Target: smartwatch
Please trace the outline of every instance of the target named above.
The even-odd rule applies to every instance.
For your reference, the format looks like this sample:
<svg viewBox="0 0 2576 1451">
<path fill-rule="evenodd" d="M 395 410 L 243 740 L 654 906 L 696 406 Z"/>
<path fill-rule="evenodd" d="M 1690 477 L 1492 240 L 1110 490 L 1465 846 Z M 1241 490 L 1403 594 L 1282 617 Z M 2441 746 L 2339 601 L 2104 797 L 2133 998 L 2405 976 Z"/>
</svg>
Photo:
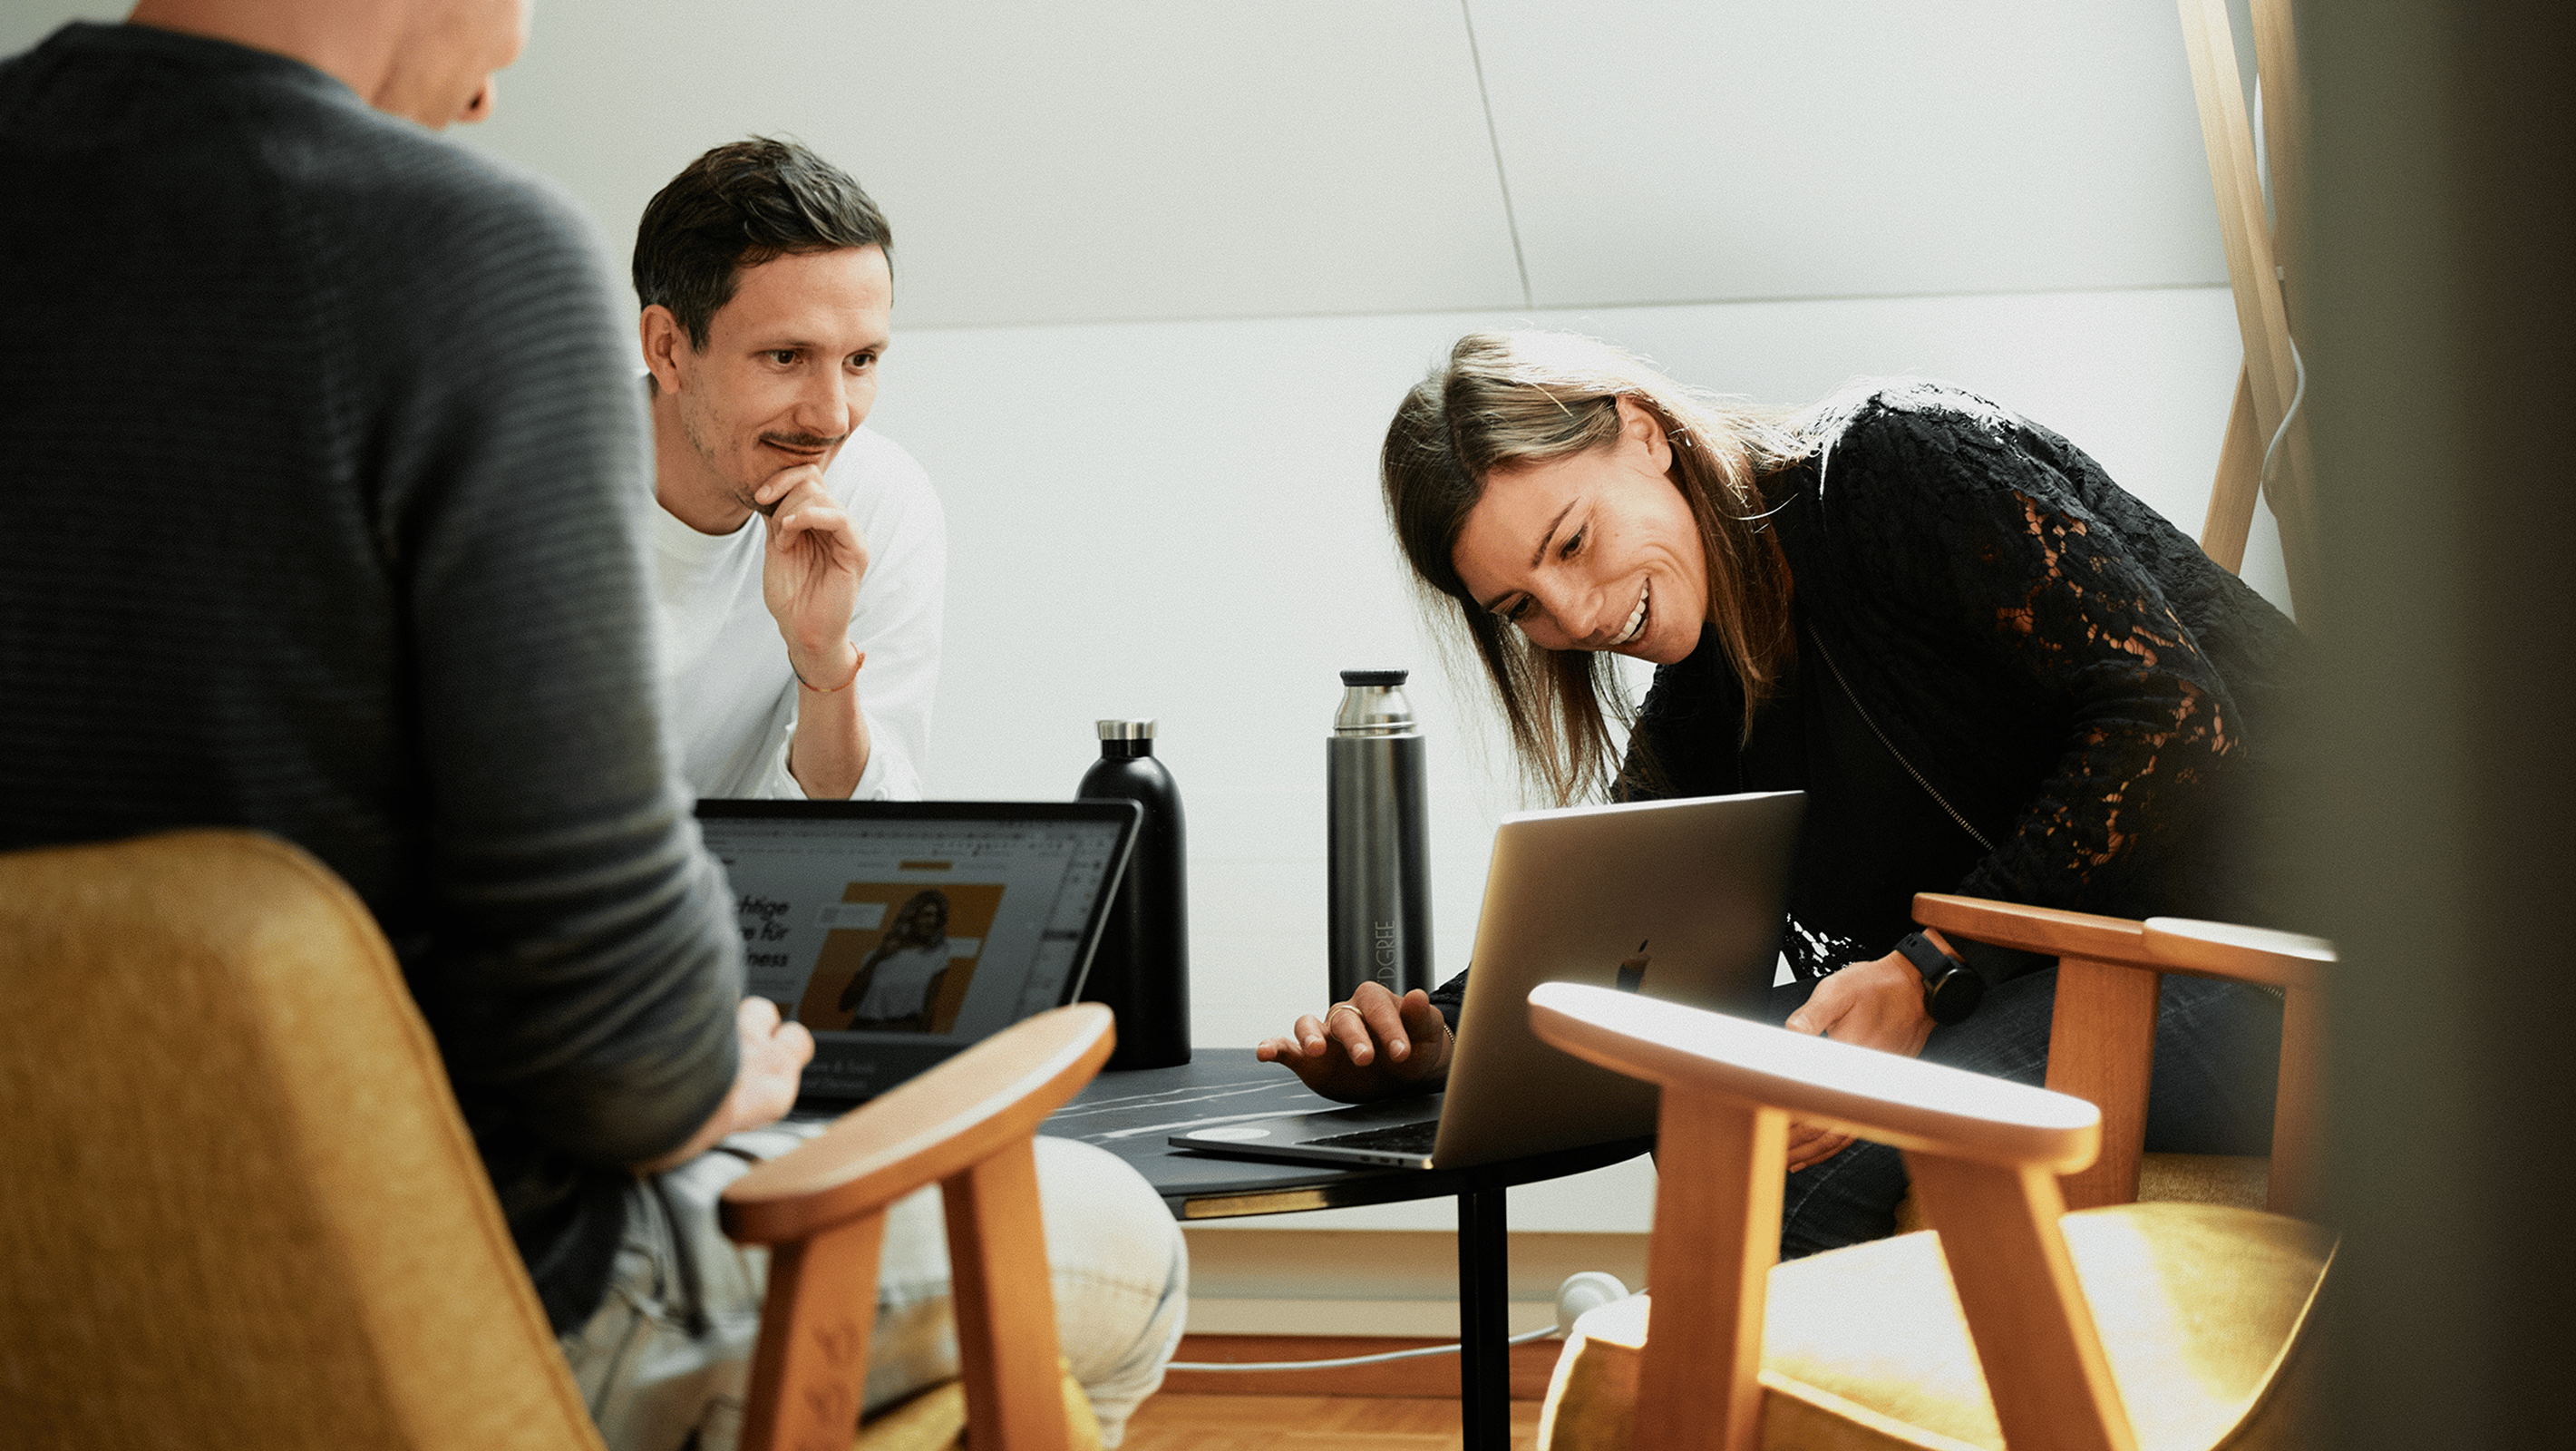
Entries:
<svg viewBox="0 0 2576 1451">
<path fill-rule="evenodd" d="M 1915 931 L 1898 942 L 1896 950 L 1914 965 L 1922 979 L 1925 1010 L 1937 1025 L 1950 1025 L 1964 1020 L 1972 1014 L 1981 1001 L 1985 985 L 1981 977 L 1958 958 L 1946 952 L 1925 935 Z"/>
</svg>

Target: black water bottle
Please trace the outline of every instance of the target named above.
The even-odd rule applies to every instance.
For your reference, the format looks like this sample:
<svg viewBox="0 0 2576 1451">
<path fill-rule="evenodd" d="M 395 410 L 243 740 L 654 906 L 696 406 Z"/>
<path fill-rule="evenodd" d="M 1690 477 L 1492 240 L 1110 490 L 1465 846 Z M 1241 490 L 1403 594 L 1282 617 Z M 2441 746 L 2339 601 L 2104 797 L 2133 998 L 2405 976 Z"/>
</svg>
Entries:
<svg viewBox="0 0 2576 1451">
<path fill-rule="evenodd" d="M 1116 1017 L 1116 1047 L 1106 1066 L 1112 1069 L 1168 1067 L 1191 1061 L 1188 991 L 1184 829 L 1181 802 L 1171 774 L 1153 755 L 1154 720 L 1099 720 L 1101 758 L 1085 774 L 1077 793 L 1082 798 L 1135 800 L 1143 807 L 1139 831 L 1081 997 L 1110 1006 Z"/>
</svg>

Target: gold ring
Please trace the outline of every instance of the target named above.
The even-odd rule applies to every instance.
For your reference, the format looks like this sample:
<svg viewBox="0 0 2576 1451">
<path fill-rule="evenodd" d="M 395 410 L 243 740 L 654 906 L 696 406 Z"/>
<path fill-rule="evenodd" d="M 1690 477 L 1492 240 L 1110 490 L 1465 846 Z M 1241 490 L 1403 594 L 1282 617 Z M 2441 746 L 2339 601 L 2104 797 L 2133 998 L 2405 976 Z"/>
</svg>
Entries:
<svg viewBox="0 0 2576 1451">
<path fill-rule="evenodd" d="M 1356 1017 L 1361 1017 L 1365 1024 L 1365 1019 L 1358 1009 L 1346 1000 L 1332 1005 L 1327 1011 L 1322 1020 L 1324 1024 L 1328 1025 L 1332 1016 L 1336 1013 L 1347 1011 L 1351 1013 Z"/>
</svg>

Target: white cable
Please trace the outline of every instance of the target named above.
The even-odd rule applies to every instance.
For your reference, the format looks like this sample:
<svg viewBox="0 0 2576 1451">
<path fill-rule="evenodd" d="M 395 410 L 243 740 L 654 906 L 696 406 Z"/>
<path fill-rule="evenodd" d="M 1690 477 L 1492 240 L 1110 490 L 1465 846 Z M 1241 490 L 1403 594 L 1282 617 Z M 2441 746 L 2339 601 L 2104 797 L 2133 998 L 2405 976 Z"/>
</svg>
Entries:
<svg viewBox="0 0 2576 1451">
<path fill-rule="evenodd" d="M 1617 1278 L 1604 1272 L 1587 1271 L 1568 1278 L 1558 1287 L 1556 1324 L 1509 1337 L 1505 1345 L 1514 1346 L 1569 1332 L 1574 1319 L 1586 1310 L 1624 1298 L 1629 1292 Z M 1249 1362 L 1168 1362 L 1168 1369 L 1188 1371 L 1288 1371 L 1345 1368 L 1460 1352 L 1461 1343 L 1453 1343 L 1349 1357 L 1306 1361 Z"/>
<path fill-rule="evenodd" d="M 2302 406 L 2306 382 L 2303 360 L 2293 340 L 2288 340 L 2293 356 L 2296 380 L 2293 397 L 2266 449 L 2258 476 L 2258 489 L 2267 494 L 2276 454 L 2291 424 Z"/>
<path fill-rule="evenodd" d="M 1344 1368 L 1408 1359 L 1458 1353 L 1462 1346 L 1453 1343 L 1343 1358 L 1303 1361 L 1259 1362 L 1168 1362 L 1166 1369 L 1189 1371 L 1287 1371 Z M 1519 1345 L 1556 1334 L 1556 1328 L 1552 1325 L 1510 1337 L 1506 1345 Z"/>
</svg>

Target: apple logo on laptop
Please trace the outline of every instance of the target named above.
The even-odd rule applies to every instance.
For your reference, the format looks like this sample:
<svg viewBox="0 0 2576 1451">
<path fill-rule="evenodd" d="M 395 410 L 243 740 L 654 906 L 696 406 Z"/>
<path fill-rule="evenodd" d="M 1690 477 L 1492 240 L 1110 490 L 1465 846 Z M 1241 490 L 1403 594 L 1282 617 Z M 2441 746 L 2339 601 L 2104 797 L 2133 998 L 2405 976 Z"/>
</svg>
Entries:
<svg viewBox="0 0 2576 1451">
<path fill-rule="evenodd" d="M 1634 993 L 1639 990 L 1650 959 L 1646 951 L 1648 941 L 1641 941 L 1636 952 L 1618 965 L 1615 985 L 1617 990 Z"/>
</svg>

